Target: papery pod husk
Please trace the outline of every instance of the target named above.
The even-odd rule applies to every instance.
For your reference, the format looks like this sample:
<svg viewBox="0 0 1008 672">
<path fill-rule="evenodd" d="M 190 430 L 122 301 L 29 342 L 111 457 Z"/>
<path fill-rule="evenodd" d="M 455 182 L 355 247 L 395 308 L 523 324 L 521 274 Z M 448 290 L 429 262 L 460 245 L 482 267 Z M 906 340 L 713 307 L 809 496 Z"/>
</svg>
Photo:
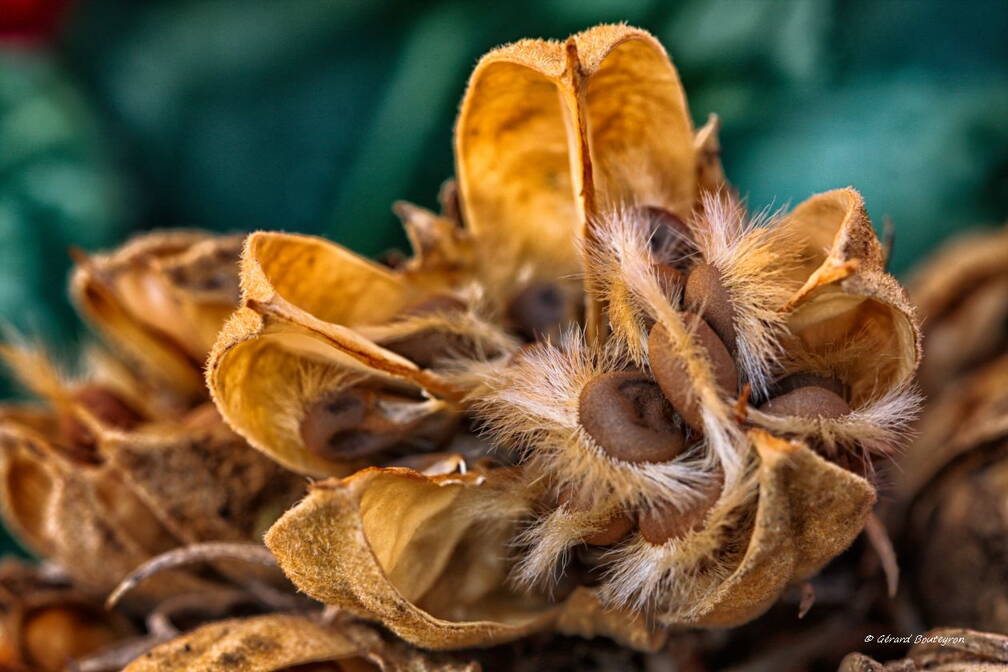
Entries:
<svg viewBox="0 0 1008 672">
<path fill-rule="evenodd" d="M 848 547 L 859 534 L 876 500 L 875 488 L 864 479 L 824 459 L 802 444 L 781 439 L 754 428 L 748 435 L 759 456 L 759 496 L 754 524 L 745 554 L 737 568 L 696 610 L 697 615 L 688 624 L 712 627 L 739 625 L 755 618 L 771 606 L 789 584 L 802 581 L 817 573 L 825 564 Z"/>
<path fill-rule="evenodd" d="M 1008 228 L 959 234 L 914 269 L 908 284 L 909 293 L 920 313 L 924 324 L 926 356 L 918 373 L 921 384 L 929 394 L 937 392 L 952 379 L 1004 352 L 1008 343 Z"/>
<path fill-rule="evenodd" d="M 105 339 L 184 399 L 200 399 L 206 397 L 201 373 L 203 362 L 213 343 L 217 332 L 238 301 L 237 262 L 242 236 L 224 237 L 202 232 L 178 230 L 146 234 L 107 254 L 80 258 L 71 280 L 71 296 L 84 318 L 97 328 Z"/>
<path fill-rule="evenodd" d="M 290 579 L 312 597 L 382 623 L 408 641 L 429 648 L 485 646 L 546 629 L 584 636 L 605 635 L 645 651 L 660 643 L 662 632 L 649 630 L 640 615 L 604 610 L 590 588 L 579 588 L 559 606 L 525 597 L 524 610 L 507 602 L 516 596 L 502 593 L 507 584 L 509 538 L 528 504 L 516 500 L 507 505 L 492 474 L 426 478 L 405 469 L 370 469 L 347 479 L 318 484 L 307 499 L 286 514 L 268 533 L 266 541 Z M 761 456 L 759 503 L 747 549 L 735 571 L 696 609 L 688 625 L 725 626 L 747 622 L 767 609 L 789 583 L 812 575 L 856 538 L 874 501 L 874 489 L 863 479 L 820 458 L 806 448 L 756 431 L 752 439 Z M 485 532 L 498 527 L 497 538 L 473 539 L 474 530 Z"/>
<path fill-rule="evenodd" d="M 119 471 L 124 481 L 182 544 L 206 541 L 257 541 L 272 522 L 304 493 L 306 483 L 303 477 L 289 472 L 251 447 L 225 425 L 211 406 L 197 424 L 182 425 L 170 424 L 145 426 L 141 431 L 125 432 L 109 431 L 101 438 L 100 449 L 112 467 Z"/>
<path fill-rule="evenodd" d="M 838 672 L 1003 672 L 1008 670 L 1008 637 L 1001 634 L 954 628 L 939 628 L 923 634 L 925 640 L 914 645 L 903 659 L 882 663 L 877 662 L 868 657 L 858 653 L 849 654 L 841 663 Z"/>
<path fill-rule="evenodd" d="M 68 660 L 85 656 L 135 634 L 134 628 L 121 613 L 106 610 L 101 603 L 81 593 L 65 582 L 48 576 L 40 568 L 8 557 L 0 563 L 0 669 L 10 671 L 61 672 Z"/>
<path fill-rule="evenodd" d="M 514 474 L 506 470 L 429 477 L 404 468 L 370 468 L 345 479 L 315 483 L 308 497 L 284 515 L 267 534 L 265 541 L 290 579 L 309 596 L 369 620 L 378 621 L 408 642 L 431 650 L 482 647 L 513 640 L 535 632 L 554 631 L 588 637 L 606 635 L 637 649 L 653 650 L 663 644 L 665 633 L 649 629 L 641 618 L 625 612 L 606 612 L 592 593 L 580 587 L 560 604 L 552 604 L 543 598 L 513 591 L 506 582 L 510 565 L 508 540 L 530 504 L 526 490 L 515 487 Z"/>
<path fill-rule="evenodd" d="M 1002 505 L 1008 481 L 1008 356 L 1004 356 L 947 385 L 928 405 L 919 423 L 919 436 L 899 462 L 901 468 L 894 473 L 894 500 L 887 511 L 891 526 L 901 533 L 902 557 L 914 601 L 924 622 L 998 631 L 1008 630 L 1008 587 L 1002 573 L 1003 541 L 1008 533 L 1008 518 Z"/>
<path fill-rule="evenodd" d="M 912 380 L 922 355 L 919 321 L 903 287 L 885 271 L 885 255 L 869 220 L 861 194 L 850 188 L 821 193 L 803 202 L 784 218 L 778 233 L 783 245 L 797 253 L 788 273 L 798 288 L 781 310 L 786 314 L 786 333 L 781 339 L 781 363 L 786 373 L 807 371 L 837 378 L 849 388 L 848 402 L 854 412 L 880 400 L 900 398 L 905 407 L 891 421 L 898 424 L 913 415 Z M 799 432 L 805 440 L 815 441 L 817 433 L 827 429 L 830 435 L 871 436 L 877 428 L 869 426 L 863 431 L 849 425 L 849 418 L 822 419 L 811 433 Z M 788 433 L 807 423 L 787 416 L 776 417 L 750 409 L 749 420 L 774 432 Z M 881 443 L 892 443 L 903 430 L 897 430 Z M 882 450 L 891 451 L 894 446 L 886 445 Z"/>
<path fill-rule="evenodd" d="M 45 437 L 27 428 L 9 425 L 0 429 L 0 501 L 5 525 L 31 550 L 61 566 L 81 590 L 90 595 L 102 597 L 133 569 L 150 558 L 176 546 L 179 542 L 126 484 L 120 472 L 107 462 L 83 462 L 66 456 Z M 206 587 L 205 582 L 182 572 L 170 571 L 146 585 L 131 598 L 131 604 L 147 604 L 180 592 L 196 591 Z"/>
<path fill-rule="evenodd" d="M 480 248 L 488 251 L 487 265 L 502 263 L 506 270 L 526 260 L 558 279 L 582 270 L 576 240 L 590 233 L 590 222 L 601 213 L 620 208 L 654 205 L 686 220 L 696 204 L 698 163 L 693 129 L 679 77 L 660 43 L 648 32 L 622 25 L 600 25 L 572 36 L 565 41 L 523 40 L 494 50 L 483 56 L 471 75 L 457 123 L 455 137 L 456 169 L 464 218 Z M 589 334 L 603 329 L 598 306 L 588 304 Z"/>
<path fill-rule="evenodd" d="M 462 393 L 434 372 L 374 343 L 354 328 L 386 323 L 431 294 L 428 290 L 409 284 L 403 277 L 322 239 L 285 234 L 257 233 L 248 237 L 242 264 L 243 307 L 230 318 L 222 330 L 207 364 L 207 382 L 214 400 L 226 421 L 252 445 L 288 468 L 311 475 L 344 475 L 371 463 L 365 459 L 335 460 L 307 451 L 297 428 L 307 406 L 332 389 L 367 382 L 401 390 L 417 397 L 416 413 L 426 415 L 444 414 L 451 409 L 420 397 L 426 393 L 442 399 L 459 399 Z"/>
<path fill-rule="evenodd" d="M 386 672 L 478 672 L 478 665 L 454 662 L 409 648 L 401 643 L 389 641 L 364 625 L 342 621 L 327 625 L 306 616 L 279 614 L 272 614 L 253 618 L 227 620 L 209 624 L 157 647 L 128 665 L 123 672 L 181 672 L 199 669 L 203 672 L 282 672 L 313 663 L 321 664 L 316 669 L 337 672 L 365 672 L 370 670 Z"/>
</svg>

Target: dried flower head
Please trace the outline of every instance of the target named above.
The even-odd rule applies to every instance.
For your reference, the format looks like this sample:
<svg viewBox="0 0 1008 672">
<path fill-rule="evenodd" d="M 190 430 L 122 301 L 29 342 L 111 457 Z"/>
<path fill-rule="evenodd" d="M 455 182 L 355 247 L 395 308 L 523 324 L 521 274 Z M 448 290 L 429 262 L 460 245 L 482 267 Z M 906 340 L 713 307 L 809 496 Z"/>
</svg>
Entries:
<svg viewBox="0 0 1008 672">
<path fill-rule="evenodd" d="M 771 605 L 788 583 L 811 576 L 857 536 L 875 500 L 872 463 L 896 450 L 918 405 L 911 380 L 921 354 L 915 316 L 900 286 L 884 271 L 884 256 L 858 193 L 849 188 L 818 194 L 789 213 L 749 215 L 727 185 L 718 159 L 717 118 L 694 132 L 676 71 L 653 36 L 625 26 L 599 26 L 560 43 L 527 40 L 492 51 L 474 69 L 456 128 L 457 192 L 448 188 L 440 216 L 399 204 L 415 255 L 389 270 L 318 239 L 274 233 L 252 234 L 242 255 L 243 304 L 224 329 L 210 357 L 206 379 L 222 415 L 249 442 L 287 467 L 310 474 L 344 476 L 365 465 L 389 465 L 411 451 L 466 448 L 467 460 L 428 459 L 438 473 L 375 467 L 319 484 L 269 531 L 267 543 L 292 581 L 314 598 L 381 622 L 408 641 L 433 649 L 485 645 L 548 629 L 584 635 L 603 633 L 640 648 L 655 647 L 668 624 L 731 625 L 751 619 Z M 470 426 L 482 431 L 484 443 L 472 440 Z M 487 439 L 498 464 L 486 461 Z"/>
</svg>

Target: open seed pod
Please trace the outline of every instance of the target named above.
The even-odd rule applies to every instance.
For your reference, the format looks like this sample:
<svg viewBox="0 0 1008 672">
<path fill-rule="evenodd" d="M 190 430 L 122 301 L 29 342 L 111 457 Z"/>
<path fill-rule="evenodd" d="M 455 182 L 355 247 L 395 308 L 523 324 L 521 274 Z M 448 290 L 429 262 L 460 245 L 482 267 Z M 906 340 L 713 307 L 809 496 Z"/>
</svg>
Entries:
<svg viewBox="0 0 1008 672">
<path fill-rule="evenodd" d="M 0 564 L 0 668 L 14 672 L 61 672 L 69 661 L 86 656 L 134 634 L 132 625 L 119 613 L 106 611 L 101 603 L 88 598 L 57 577 L 47 575 L 45 570 L 8 558 Z"/>
<path fill-rule="evenodd" d="M 746 621 L 769 607 L 788 583 L 812 574 L 854 538 L 874 499 L 874 491 L 858 477 L 823 460 L 805 448 L 757 432 L 753 438 L 762 460 L 757 475 L 762 491 L 753 517 L 733 531 L 723 524 L 714 531 L 719 537 L 719 567 L 704 566 L 710 557 L 694 557 L 694 566 L 668 561 L 685 550 L 652 545 L 635 532 L 613 562 L 583 556 L 581 566 L 569 568 L 562 586 L 550 596 L 518 590 L 512 575 L 525 548 L 506 551 L 535 506 L 535 489 L 521 486 L 521 474 L 507 470 L 427 477 L 405 469 L 369 469 L 343 480 L 315 484 L 308 498 L 290 511 L 267 533 L 266 542 L 291 580 L 310 596 L 368 619 L 377 620 L 403 638 L 422 647 L 441 649 L 488 645 L 549 629 L 583 636 L 606 635 L 635 648 L 651 649 L 663 641 L 662 631 L 649 628 L 643 619 L 657 616 L 660 622 L 724 626 Z M 692 602 L 670 602 L 682 595 L 669 579 L 680 570 L 706 592 L 687 586 Z M 616 594 L 635 609 L 604 608 L 602 601 Z M 704 539 L 702 531 L 681 539 L 683 548 Z"/>
<path fill-rule="evenodd" d="M 142 235 L 111 253 L 89 257 L 81 255 L 71 281 L 71 295 L 81 313 L 111 344 L 184 400 L 198 400 L 206 397 L 201 374 L 204 361 L 223 322 L 234 309 L 238 300 L 237 263 L 242 243 L 242 236 L 219 237 L 208 233 L 179 230 Z"/>
<path fill-rule="evenodd" d="M 454 357 L 490 357 L 516 348 L 515 340 L 471 311 L 461 297 L 436 292 L 321 239 L 281 234 L 259 233 L 250 236 L 243 256 L 242 277 L 245 301 L 221 334 L 208 365 L 207 380 L 217 406 L 228 423 L 256 447 L 287 467 L 308 474 L 346 474 L 365 465 L 384 462 L 403 451 L 432 450 L 450 437 L 461 392 L 439 369 L 440 364 Z"/>
<path fill-rule="evenodd" d="M 919 424 L 919 435 L 901 461 L 895 484 L 891 517 L 902 533 L 903 565 L 910 578 L 910 592 L 924 622 L 931 625 L 951 625 L 999 631 L 1008 630 L 1008 585 L 1003 576 L 1004 541 L 1008 533 L 1008 517 L 1003 506 L 1008 473 L 1008 359 L 1006 355 L 949 384 L 929 402 Z"/>
<path fill-rule="evenodd" d="M 31 370 L 33 389 L 45 395 L 49 408 L 8 407 L 0 417 L 0 498 L 5 523 L 30 549 L 64 567 L 79 588 L 93 595 L 103 595 L 139 564 L 180 544 L 194 541 L 255 539 L 302 492 L 304 482 L 249 447 L 225 426 L 214 410 L 169 423 L 148 422 L 115 391 L 97 383 L 64 381 L 42 355 L 9 349 L 5 353 L 21 372 Z M 205 581 L 181 572 L 171 572 L 133 598 L 140 604 L 186 589 L 197 590 Z"/>
<path fill-rule="evenodd" d="M 859 653 L 853 653 L 844 658 L 837 672 L 999 672 L 1008 670 L 1008 638 L 1000 634 L 953 628 L 939 628 L 928 632 L 921 636 L 903 659 L 881 663 Z"/>
<path fill-rule="evenodd" d="M 1008 229 L 1002 229 L 959 235 L 945 245 L 928 260 L 916 268 L 908 284 L 911 297 L 921 314 L 925 336 L 925 357 L 919 373 L 921 384 L 927 393 L 937 392 L 950 380 L 1004 352 L 1008 346 Z"/>
<path fill-rule="evenodd" d="M 364 618 L 378 621 L 402 638 L 423 648 L 444 649 L 487 646 L 537 632 L 552 630 L 584 636 L 607 635 L 636 648 L 651 649 L 660 645 L 664 635 L 651 631 L 638 616 L 604 610 L 589 589 L 577 588 L 560 602 L 515 590 L 508 582 L 508 574 L 515 560 L 508 552 L 508 541 L 531 504 L 528 490 L 518 487 L 513 473 L 505 469 L 428 476 L 403 468 L 370 468 L 340 481 L 331 480 L 314 484 L 308 497 L 284 515 L 268 533 L 265 541 L 290 579 L 308 595 Z"/>
<path fill-rule="evenodd" d="M 229 672 L 237 670 L 254 670 L 258 672 L 478 672 L 478 665 L 455 662 L 411 649 L 400 643 L 388 641 L 366 626 L 346 621 L 327 624 L 315 618 L 299 615 L 273 614 L 251 618 L 226 620 L 210 624 L 159 646 L 127 666 L 123 672 L 180 672 L 199 669 L 208 672 Z"/>
</svg>

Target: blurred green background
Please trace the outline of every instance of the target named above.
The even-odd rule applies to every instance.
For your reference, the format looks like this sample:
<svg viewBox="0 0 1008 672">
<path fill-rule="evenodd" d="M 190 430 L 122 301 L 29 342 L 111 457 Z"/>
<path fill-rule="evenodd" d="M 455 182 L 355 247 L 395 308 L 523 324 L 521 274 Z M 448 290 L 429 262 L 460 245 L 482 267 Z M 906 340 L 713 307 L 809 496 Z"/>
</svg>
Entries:
<svg viewBox="0 0 1008 672">
<path fill-rule="evenodd" d="M 304 0 L 76 0 L 50 38 L 4 39 L 0 46 L 0 321 L 70 353 L 83 331 L 64 296 L 70 244 L 93 250 L 114 245 L 136 230 L 179 225 L 229 231 L 270 228 L 323 234 L 371 255 L 406 243 L 388 206 L 400 197 L 433 207 L 439 183 L 452 173 L 452 124 L 468 73 L 483 51 L 521 37 L 563 37 L 600 21 L 624 21 L 649 29 L 663 42 L 681 71 L 697 123 L 713 110 L 722 116 L 725 164 L 729 177 L 754 206 L 795 204 L 816 191 L 852 184 L 863 192 L 876 225 L 890 217 L 896 232 L 893 269 L 900 273 L 957 228 L 1003 223 L 1008 211 L 1008 2 L 998 1 L 852 0 L 513 0 L 509 3 Z"/>
</svg>

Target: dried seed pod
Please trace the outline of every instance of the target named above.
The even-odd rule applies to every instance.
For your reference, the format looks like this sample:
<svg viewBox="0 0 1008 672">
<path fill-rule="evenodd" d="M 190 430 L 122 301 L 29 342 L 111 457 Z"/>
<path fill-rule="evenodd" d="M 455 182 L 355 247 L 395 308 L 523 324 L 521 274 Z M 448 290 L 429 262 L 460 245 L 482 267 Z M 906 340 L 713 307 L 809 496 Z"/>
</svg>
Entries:
<svg viewBox="0 0 1008 672">
<path fill-rule="evenodd" d="M 1003 510 L 1003 490 L 1008 471 L 1008 359 L 1003 356 L 959 380 L 954 380 L 930 400 L 917 428 L 919 434 L 899 463 L 901 468 L 895 472 L 894 502 L 890 507 L 889 515 L 902 534 L 903 564 L 911 582 L 911 593 L 925 622 L 1002 631 L 1008 624 L 1008 589 L 1000 572 L 1004 529 L 1008 522 Z"/>
<path fill-rule="evenodd" d="M 38 568 L 7 558 L 0 566 L 0 667 L 6 670 L 36 670 L 40 672 L 61 672 L 69 661 L 77 659 L 134 634 L 132 626 L 120 613 L 106 611 L 100 602 L 91 600 L 64 582 L 46 576 Z"/>
<path fill-rule="evenodd" d="M 408 648 L 400 643 L 387 641 L 366 626 L 345 621 L 329 624 L 304 616 L 274 614 L 250 618 L 226 620 L 210 624 L 158 646 L 126 667 L 123 672 L 172 672 L 199 669 L 208 672 L 222 672 L 240 669 L 252 669 L 263 672 L 306 672 L 310 671 L 363 672 L 370 670 L 407 670 L 419 672 L 477 672 L 478 667 L 468 664 L 452 662 Z"/>
<path fill-rule="evenodd" d="M 859 653 L 851 653 L 843 659 L 837 672 L 1000 672 L 1008 670 L 1008 638 L 1000 634 L 945 627 L 929 631 L 918 637 L 919 641 L 910 649 L 905 658 L 884 663 L 877 662 Z"/>
<path fill-rule="evenodd" d="M 465 393 L 442 375 L 392 351 L 397 343 L 402 346 L 433 331 L 445 335 L 448 341 L 464 345 L 465 356 L 506 352 L 517 344 L 499 330 L 468 312 L 415 309 L 444 295 L 444 291 L 433 292 L 330 243 L 310 237 L 259 233 L 250 236 L 244 253 L 242 275 L 246 303 L 227 323 L 208 362 L 207 380 L 213 397 L 225 420 L 254 446 L 290 469 L 309 474 L 345 474 L 382 458 L 308 449 L 301 428 L 309 411 L 323 400 L 361 385 L 400 397 L 382 410 L 400 436 L 409 435 L 411 445 L 435 446 L 452 420 L 453 406 Z M 451 347 L 440 353 L 424 353 L 433 365 L 457 353 Z"/>
<path fill-rule="evenodd" d="M 446 649 L 488 645 L 512 640 L 527 634 L 551 630 L 586 636 L 606 634 L 637 648 L 652 649 L 660 646 L 664 636 L 649 631 L 641 620 L 629 614 L 605 611 L 587 589 L 578 589 L 559 606 L 509 590 L 507 576 L 513 561 L 500 553 L 531 503 L 508 470 L 429 477 L 401 468 L 371 468 L 341 481 L 331 480 L 314 485 L 308 498 L 286 513 L 268 533 L 265 541 L 290 579 L 311 597 L 378 621 L 406 640 L 423 648 Z M 318 552 L 303 554 L 306 543 Z"/>
<path fill-rule="evenodd" d="M 927 393 L 937 392 L 952 379 L 1002 354 L 1008 343 L 1008 231 L 1001 229 L 959 235 L 915 269 L 908 285 L 910 296 L 920 312 L 925 333 L 925 355 L 918 378 Z"/>
<path fill-rule="evenodd" d="M 143 235 L 109 254 L 80 259 L 71 281 L 71 294 L 82 315 L 97 328 L 106 339 L 143 366 L 148 374 L 154 376 L 187 400 L 206 397 L 201 378 L 202 366 L 221 326 L 238 303 L 238 257 L 242 244 L 242 236 L 221 237 L 201 232 L 173 231 Z"/>
</svg>

